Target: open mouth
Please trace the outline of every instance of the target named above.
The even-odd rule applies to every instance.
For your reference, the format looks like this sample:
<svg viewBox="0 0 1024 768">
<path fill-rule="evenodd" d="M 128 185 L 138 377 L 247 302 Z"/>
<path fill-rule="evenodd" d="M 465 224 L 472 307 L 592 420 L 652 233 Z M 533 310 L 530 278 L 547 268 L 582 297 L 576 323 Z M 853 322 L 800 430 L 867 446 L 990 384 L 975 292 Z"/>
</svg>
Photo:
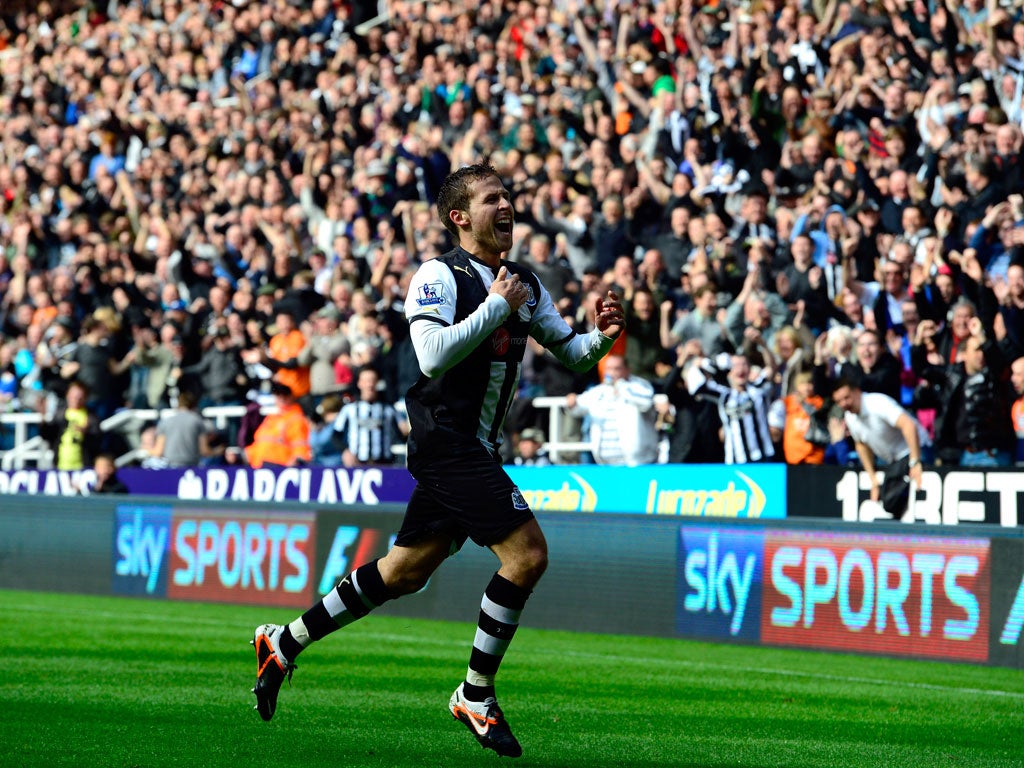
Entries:
<svg viewBox="0 0 1024 768">
<path fill-rule="evenodd" d="M 495 228 L 498 233 L 511 237 L 513 230 L 513 223 L 512 219 L 503 219 L 495 222 Z"/>
</svg>

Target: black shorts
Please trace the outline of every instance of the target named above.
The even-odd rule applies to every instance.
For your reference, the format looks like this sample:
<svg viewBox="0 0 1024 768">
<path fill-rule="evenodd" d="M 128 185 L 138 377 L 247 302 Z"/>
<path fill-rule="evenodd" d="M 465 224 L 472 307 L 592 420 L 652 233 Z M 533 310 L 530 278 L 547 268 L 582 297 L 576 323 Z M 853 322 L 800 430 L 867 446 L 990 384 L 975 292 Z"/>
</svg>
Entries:
<svg viewBox="0 0 1024 768">
<path fill-rule="evenodd" d="M 478 545 L 486 547 L 500 542 L 510 533 L 534 517 L 523 496 L 496 459 L 480 443 L 449 454 L 410 461 L 409 468 L 417 483 L 407 507 L 406 513 L 395 543 L 400 546 L 410 546 L 427 535 L 438 534 L 450 536 L 453 540 L 453 552 L 458 550 L 468 537 Z"/>
</svg>

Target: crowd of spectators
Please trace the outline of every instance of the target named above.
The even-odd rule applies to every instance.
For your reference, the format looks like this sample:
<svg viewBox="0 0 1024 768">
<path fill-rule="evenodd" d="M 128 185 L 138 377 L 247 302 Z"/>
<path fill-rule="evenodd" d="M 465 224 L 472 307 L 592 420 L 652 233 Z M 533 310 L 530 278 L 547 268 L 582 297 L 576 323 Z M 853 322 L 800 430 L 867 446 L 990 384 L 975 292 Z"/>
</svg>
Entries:
<svg viewBox="0 0 1024 768">
<path fill-rule="evenodd" d="M 356 399 L 360 371 L 375 370 L 382 403 L 397 405 L 418 373 L 402 313 L 405 287 L 416 266 L 451 247 L 433 208 L 439 183 L 454 167 L 486 160 L 503 176 L 517 211 L 514 257 L 533 266 L 574 328 L 593 327 L 593 298 L 611 287 L 626 300 L 628 329 L 616 347 L 629 374 L 667 395 L 668 408 L 648 409 L 671 461 L 722 461 L 716 404 L 700 402 L 685 384 L 685 368 L 733 355 L 774 378 L 774 440 L 761 454 L 820 462 L 836 453 L 798 445 L 841 370 L 857 369 L 865 390 L 889 393 L 932 431 L 936 461 L 1012 462 L 1017 432 L 1010 408 L 1024 386 L 1015 363 L 1024 353 L 1024 138 L 1024 16 L 1019 0 L 635 0 L 380 1 L 380 5 L 330 0 L 98 0 L 69 11 L 44 2 L 0 12 L 0 411 L 29 410 L 81 424 L 96 443 L 96 424 L 122 408 L 177 407 L 184 391 L 198 407 L 246 404 L 279 383 L 310 418 L 314 444 L 337 462 L 360 453 L 317 432 L 326 418 Z M 598 380 L 571 375 L 540 348 L 530 349 L 507 444 L 548 425 L 531 396 L 581 394 Z M 202 452 L 236 458 L 257 427 L 244 424 Z M 60 431 L 54 445 L 82 461 L 82 451 Z M 831 443 L 842 442 L 842 424 L 825 418 Z"/>
</svg>

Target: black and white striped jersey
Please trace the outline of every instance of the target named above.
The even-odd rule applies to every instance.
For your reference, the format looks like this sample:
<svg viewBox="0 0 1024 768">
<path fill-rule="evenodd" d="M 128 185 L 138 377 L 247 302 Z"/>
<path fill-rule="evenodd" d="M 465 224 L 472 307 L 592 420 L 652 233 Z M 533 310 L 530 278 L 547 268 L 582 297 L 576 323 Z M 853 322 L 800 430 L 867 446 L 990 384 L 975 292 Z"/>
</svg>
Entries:
<svg viewBox="0 0 1024 768">
<path fill-rule="evenodd" d="M 502 261 L 510 275 L 517 274 L 530 291 L 527 302 L 513 314 L 506 301 L 489 290 L 497 271 L 459 247 L 441 257 L 423 263 L 409 285 L 405 308 L 411 336 L 422 375 L 406 396 L 411 431 L 408 447 L 410 461 L 418 451 L 449 453 L 467 439 L 478 440 L 493 452 L 500 443 L 504 420 L 517 391 L 528 336 L 532 337 L 572 370 L 589 370 L 610 348 L 613 341 L 599 332 L 577 335 L 562 319 L 546 289 L 531 270 L 514 262 Z"/>
<path fill-rule="evenodd" d="M 341 435 L 341 441 L 346 449 L 352 452 L 360 463 L 391 463 L 394 457 L 391 448 L 399 437 L 396 413 L 393 406 L 387 403 L 358 400 L 344 405 L 335 420 L 333 429 Z"/>
<path fill-rule="evenodd" d="M 689 390 L 694 396 L 715 402 L 723 425 L 725 460 L 726 464 L 740 464 L 761 461 L 773 457 L 775 453 L 771 437 L 768 418 L 774 387 L 773 382 L 763 373 L 741 389 L 735 389 L 714 379 L 717 369 L 705 361 L 703 365 L 694 365 L 687 371 L 686 382 Z"/>
</svg>

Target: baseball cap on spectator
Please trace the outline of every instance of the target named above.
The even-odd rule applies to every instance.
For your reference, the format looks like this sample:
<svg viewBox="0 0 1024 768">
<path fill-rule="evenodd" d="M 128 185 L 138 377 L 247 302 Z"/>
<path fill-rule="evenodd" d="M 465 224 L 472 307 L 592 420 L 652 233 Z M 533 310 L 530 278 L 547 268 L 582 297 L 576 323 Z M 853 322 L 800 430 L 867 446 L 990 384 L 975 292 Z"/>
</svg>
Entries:
<svg viewBox="0 0 1024 768">
<path fill-rule="evenodd" d="M 54 324 L 62 326 L 72 334 L 76 331 L 76 323 L 71 317 L 64 315 L 60 315 L 54 320 Z"/>
<path fill-rule="evenodd" d="M 728 37 L 719 30 L 713 30 L 707 37 L 705 42 L 707 47 L 712 48 L 723 47 Z"/>
<path fill-rule="evenodd" d="M 272 381 L 270 387 L 270 391 L 272 395 L 291 398 L 293 395 L 292 389 L 287 385 L 277 381 Z"/>
<path fill-rule="evenodd" d="M 869 213 L 880 213 L 880 207 L 877 201 L 872 198 L 868 198 L 859 204 L 852 207 L 850 211 L 850 215 L 853 215 L 864 212 Z"/>
<path fill-rule="evenodd" d="M 966 193 L 967 189 L 967 184 L 965 176 L 960 173 L 954 173 L 948 175 L 944 180 L 945 187 L 949 190 L 957 190 Z"/>
<path fill-rule="evenodd" d="M 337 321 L 341 320 L 341 314 L 337 307 L 333 304 L 327 304 L 316 312 L 316 317 L 321 318 L 329 319 Z"/>
<path fill-rule="evenodd" d="M 520 434 L 520 442 L 528 440 L 540 443 L 545 443 L 545 436 L 542 430 L 535 428 L 526 428 Z"/>
<path fill-rule="evenodd" d="M 212 261 L 216 259 L 217 251 L 214 245 L 203 243 L 195 246 L 192 254 L 193 258 Z"/>
<path fill-rule="evenodd" d="M 769 198 L 770 194 L 768 189 L 764 182 L 755 178 L 748 181 L 742 188 L 742 194 L 748 197 L 757 196 Z"/>
<path fill-rule="evenodd" d="M 288 301 L 280 301 L 274 305 L 273 310 L 274 315 L 280 315 L 285 314 L 290 316 L 297 321 L 300 319 L 302 314 L 299 307 L 294 302 Z"/>
<path fill-rule="evenodd" d="M 127 307 L 122 314 L 125 324 L 130 327 L 138 327 L 149 326 L 150 322 L 143 309 L 135 305 Z"/>
<path fill-rule="evenodd" d="M 673 77 L 666 74 L 659 77 L 652 86 L 652 95 L 656 96 L 664 92 L 675 93 L 676 89 L 675 81 Z"/>
<path fill-rule="evenodd" d="M 380 177 L 385 176 L 389 173 L 387 167 L 381 160 L 373 160 L 367 165 L 365 173 L 367 177 Z"/>
</svg>

